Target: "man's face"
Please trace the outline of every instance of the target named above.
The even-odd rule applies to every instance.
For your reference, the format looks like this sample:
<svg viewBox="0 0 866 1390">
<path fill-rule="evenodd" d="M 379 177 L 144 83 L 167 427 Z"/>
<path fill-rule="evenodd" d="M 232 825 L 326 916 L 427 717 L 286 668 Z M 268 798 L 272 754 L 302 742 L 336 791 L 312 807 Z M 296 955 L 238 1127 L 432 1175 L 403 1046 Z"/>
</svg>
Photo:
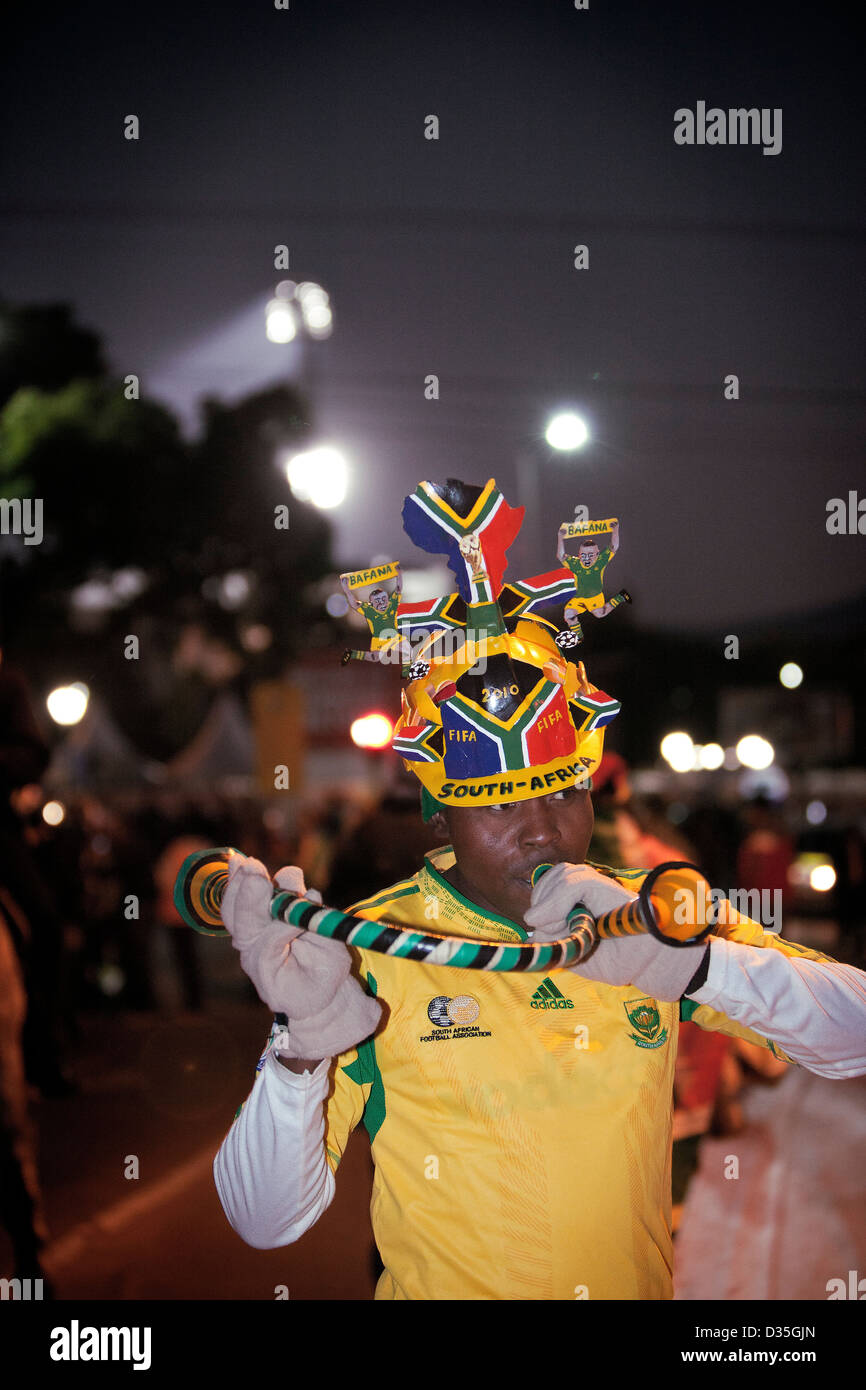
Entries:
<svg viewBox="0 0 866 1390">
<path fill-rule="evenodd" d="M 584 863 L 594 824 L 590 792 L 584 788 L 572 787 L 517 803 L 476 808 L 449 807 L 445 820 L 457 863 L 446 875 L 457 889 L 478 906 L 522 925 L 524 912 L 529 908 L 532 889 L 531 874 L 541 863 Z"/>
<path fill-rule="evenodd" d="M 579 550 L 579 561 L 584 568 L 590 568 L 598 558 L 599 550 L 597 544 L 587 544 L 581 546 Z"/>
<path fill-rule="evenodd" d="M 379 611 L 384 612 L 388 605 L 389 599 L 388 593 L 384 590 L 380 588 L 372 591 L 370 595 L 370 604 Z"/>
</svg>

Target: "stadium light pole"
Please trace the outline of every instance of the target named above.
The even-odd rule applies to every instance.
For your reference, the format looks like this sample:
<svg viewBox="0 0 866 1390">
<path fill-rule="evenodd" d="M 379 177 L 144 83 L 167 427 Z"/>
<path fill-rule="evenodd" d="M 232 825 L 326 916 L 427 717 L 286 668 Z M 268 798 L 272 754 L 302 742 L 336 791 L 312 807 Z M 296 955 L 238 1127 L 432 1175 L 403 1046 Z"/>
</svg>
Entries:
<svg viewBox="0 0 866 1390">
<path fill-rule="evenodd" d="M 288 279 L 279 282 L 265 308 L 265 332 L 268 340 L 278 345 L 284 345 L 299 338 L 301 350 L 301 387 L 308 400 L 310 411 L 314 413 L 317 382 L 315 370 L 317 365 L 316 352 L 311 349 L 311 343 L 328 339 L 333 331 L 333 311 L 327 291 L 316 282 L 306 281 L 299 283 Z"/>
</svg>

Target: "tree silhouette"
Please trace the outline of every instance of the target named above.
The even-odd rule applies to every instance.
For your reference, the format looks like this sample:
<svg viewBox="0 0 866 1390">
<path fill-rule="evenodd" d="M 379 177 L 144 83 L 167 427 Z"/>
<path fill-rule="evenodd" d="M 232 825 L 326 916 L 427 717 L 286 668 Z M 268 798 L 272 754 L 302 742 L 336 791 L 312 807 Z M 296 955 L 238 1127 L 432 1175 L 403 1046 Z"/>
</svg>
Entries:
<svg viewBox="0 0 866 1390">
<path fill-rule="evenodd" d="M 70 307 L 66 305 L 14 306 L 0 303 L 0 408 L 23 386 L 34 386 L 53 392 L 74 380 L 101 378 L 105 371 L 100 342 L 96 334 L 74 323 Z"/>
<path fill-rule="evenodd" d="M 0 410 L 0 496 L 43 499 L 43 544 L 25 547 L 22 538 L 0 537 L 0 598 L 9 642 L 37 680 L 84 679 L 109 698 L 113 715 L 145 752 L 167 757 L 193 733 L 212 694 L 208 670 L 234 668 L 237 682 L 280 671 L 312 633 L 327 641 L 331 624 L 314 589 L 331 568 L 329 524 L 320 513 L 291 497 L 279 459 L 280 448 L 298 447 L 307 437 L 308 408 L 295 389 L 286 385 L 252 396 L 231 407 L 207 400 L 202 439 L 187 443 L 170 411 L 152 401 L 128 399 L 125 386 L 102 375 L 72 379 L 49 391 L 44 384 L 24 381 Z M 205 661 L 200 672 L 178 664 L 176 653 L 191 629 L 199 633 L 199 651 L 225 649 L 225 662 Z M 36 318 L 21 311 L 19 319 L 28 323 L 28 357 L 7 366 L 7 380 L 26 376 L 36 358 Z M 123 659 L 124 638 L 132 633 L 140 638 L 139 660 Z M 101 359 L 98 341 L 78 358 L 95 370 Z M 77 342 L 78 330 L 69 323 L 68 341 Z"/>
</svg>

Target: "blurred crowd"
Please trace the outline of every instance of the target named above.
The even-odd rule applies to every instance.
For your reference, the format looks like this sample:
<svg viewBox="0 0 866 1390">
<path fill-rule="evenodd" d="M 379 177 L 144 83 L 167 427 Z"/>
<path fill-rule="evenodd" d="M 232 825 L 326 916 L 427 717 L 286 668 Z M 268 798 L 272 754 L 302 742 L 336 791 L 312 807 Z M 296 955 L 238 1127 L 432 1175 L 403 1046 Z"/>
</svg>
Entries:
<svg viewBox="0 0 866 1390">
<path fill-rule="evenodd" d="M 42 1277 L 40 1253 L 47 1237 L 41 1208 L 30 1101 L 74 1094 L 76 1084 L 64 1065 L 94 1010 L 201 1011 L 208 1004 L 208 977 L 201 960 L 207 945 L 182 924 L 172 901 L 175 878 L 184 859 L 196 849 L 234 845 L 273 870 L 296 863 L 329 905 L 343 908 L 414 872 L 438 840 L 421 818 L 416 783 L 395 770 L 387 793 L 365 796 L 354 789 L 331 788 L 305 800 L 163 790 L 64 795 L 63 804 L 51 802 L 42 785 L 50 754 L 36 725 L 23 678 L 0 661 L 0 1221 L 12 1239 L 17 1277 Z M 864 965 L 864 845 L 862 827 L 827 830 L 787 825 L 784 808 L 759 798 L 735 810 L 708 802 L 676 814 L 660 797 L 634 796 L 627 767 L 617 753 L 607 753 L 594 781 L 595 833 L 589 859 L 614 868 L 649 868 L 673 858 L 699 863 L 711 884 L 781 893 L 786 931 L 793 911 L 799 929 L 828 907 L 798 896 L 792 867 L 804 852 L 828 853 L 838 873 L 830 909 L 837 935 L 829 947 L 837 958 Z M 740 1098 L 744 1084 L 773 1084 L 786 1068 L 770 1052 L 682 1023 L 676 1086 L 674 1193 L 675 1215 L 697 1163 L 698 1142 L 705 1133 L 735 1133 L 742 1122 Z M 236 988 L 254 998 L 239 971 Z"/>
</svg>

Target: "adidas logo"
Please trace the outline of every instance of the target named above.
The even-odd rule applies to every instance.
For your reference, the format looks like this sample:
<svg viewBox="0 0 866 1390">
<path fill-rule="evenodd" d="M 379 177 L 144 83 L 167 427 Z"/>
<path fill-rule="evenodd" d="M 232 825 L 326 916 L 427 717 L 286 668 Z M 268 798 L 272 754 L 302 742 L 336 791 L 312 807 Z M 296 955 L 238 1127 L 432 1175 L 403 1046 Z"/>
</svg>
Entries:
<svg viewBox="0 0 866 1390">
<path fill-rule="evenodd" d="M 573 1002 L 565 998 L 549 977 L 545 977 L 540 986 L 531 997 L 531 1007 L 538 1009 L 573 1009 Z"/>
</svg>

